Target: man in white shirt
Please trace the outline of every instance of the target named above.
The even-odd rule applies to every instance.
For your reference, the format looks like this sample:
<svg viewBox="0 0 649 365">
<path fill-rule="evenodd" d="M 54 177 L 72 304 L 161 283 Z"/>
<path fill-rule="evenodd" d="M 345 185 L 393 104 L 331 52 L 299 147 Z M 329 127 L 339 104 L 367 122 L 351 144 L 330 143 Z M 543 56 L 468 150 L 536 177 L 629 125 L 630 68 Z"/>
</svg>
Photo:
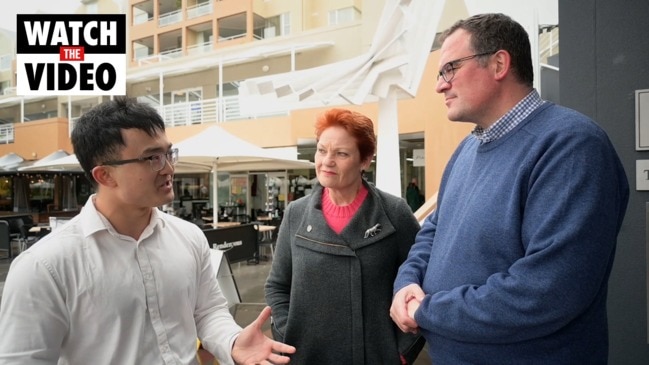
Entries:
<svg viewBox="0 0 649 365">
<path fill-rule="evenodd" d="M 289 358 L 279 353 L 291 354 L 296 350 L 292 347 L 272 340 L 261 333 L 261 326 L 270 317 L 270 308 L 265 308 L 255 322 L 242 330 L 229 313 L 227 303 L 218 286 L 206 238 L 196 225 L 163 213 L 155 208 L 173 201 L 173 175 L 178 153 L 166 137 L 164 122 L 154 109 L 129 98 L 116 98 L 94 108 L 79 119 L 72 133 L 72 143 L 79 162 L 96 189 L 80 213 L 67 224 L 44 238 L 14 260 L 8 274 L 0 308 L 0 364 L 196 364 L 196 337 L 223 364 L 288 364 Z"/>
</svg>

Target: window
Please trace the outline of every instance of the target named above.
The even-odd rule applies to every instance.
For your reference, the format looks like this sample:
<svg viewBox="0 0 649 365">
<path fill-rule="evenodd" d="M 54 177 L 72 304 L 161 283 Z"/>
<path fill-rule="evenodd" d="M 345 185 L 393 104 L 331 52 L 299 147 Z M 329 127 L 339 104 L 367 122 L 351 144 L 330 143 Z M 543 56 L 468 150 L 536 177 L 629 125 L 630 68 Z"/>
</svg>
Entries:
<svg viewBox="0 0 649 365">
<path fill-rule="evenodd" d="M 11 69 L 11 65 L 13 60 L 13 54 L 6 54 L 8 55 L 4 55 L 0 56 L 0 70 L 7 70 Z"/>
<path fill-rule="evenodd" d="M 169 103 L 185 103 L 202 100 L 202 88 L 193 88 L 189 89 L 179 90 L 169 93 L 171 99 L 170 99 Z"/>
<path fill-rule="evenodd" d="M 0 179 L 0 210 L 5 211 L 13 211 L 13 191 L 12 176 L 2 176 Z"/>
<path fill-rule="evenodd" d="M 329 25 L 336 25 L 351 22 L 355 20 L 360 18 L 360 12 L 354 7 L 348 7 L 329 11 Z"/>
<path fill-rule="evenodd" d="M 93 2 L 95 3 L 90 3 L 86 5 L 86 14 L 98 14 L 98 6 L 97 2 Z"/>
<path fill-rule="evenodd" d="M 280 26 L 281 31 L 280 35 L 287 35 L 291 34 L 291 24 L 290 13 L 286 12 L 288 13 L 284 13 L 280 14 L 280 20 L 281 28 Z"/>
<path fill-rule="evenodd" d="M 289 35 L 291 31 L 290 17 L 290 13 L 286 12 L 272 17 L 267 18 L 265 24 L 263 31 L 263 39 L 272 38 L 276 36 Z"/>
<path fill-rule="evenodd" d="M 46 177 L 32 177 L 29 181 L 29 191 L 28 195 L 29 199 L 29 205 L 31 210 L 40 211 L 46 211 L 46 205 L 54 203 L 54 193 L 55 181 L 53 176 L 48 176 Z"/>
<path fill-rule="evenodd" d="M 8 81 L 1 81 L 0 84 L 0 95 L 5 95 L 5 90 L 9 89 L 11 87 L 11 83 Z"/>
</svg>

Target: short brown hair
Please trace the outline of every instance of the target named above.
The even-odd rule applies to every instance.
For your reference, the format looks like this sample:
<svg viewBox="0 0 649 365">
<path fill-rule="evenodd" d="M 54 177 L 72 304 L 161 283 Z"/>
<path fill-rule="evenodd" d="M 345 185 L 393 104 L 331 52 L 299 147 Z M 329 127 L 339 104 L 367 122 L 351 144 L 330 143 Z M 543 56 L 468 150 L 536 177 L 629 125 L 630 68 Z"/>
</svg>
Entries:
<svg viewBox="0 0 649 365">
<path fill-rule="evenodd" d="M 442 42 L 450 35 L 461 28 L 471 35 L 471 46 L 475 53 L 482 53 L 495 52 L 499 50 L 506 50 L 511 56 L 511 64 L 514 74 L 520 82 L 532 87 L 534 78 L 531 53 L 531 48 L 528 35 L 525 29 L 517 22 L 508 16 L 500 13 L 489 13 L 485 14 L 478 14 L 468 18 L 459 20 L 441 34 L 440 39 Z"/>
</svg>

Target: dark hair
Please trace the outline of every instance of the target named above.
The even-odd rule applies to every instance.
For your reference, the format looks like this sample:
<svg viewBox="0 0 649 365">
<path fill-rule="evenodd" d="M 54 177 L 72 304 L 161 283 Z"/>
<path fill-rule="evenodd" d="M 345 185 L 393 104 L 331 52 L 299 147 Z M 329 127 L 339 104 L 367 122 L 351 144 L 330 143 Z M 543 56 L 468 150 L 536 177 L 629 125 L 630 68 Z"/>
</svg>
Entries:
<svg viewBox="0 0 649 365">
<path fill-rule="evenodd" d="M 315 129 L 316 139 L 319 140 L 320 136 L 325 129 L 336 126 L 342 127 L 355 138 L 358 149 L 360 153 L 361 160 L 365 160 L 373 157 L 376 150 L 376 137 L 371 119 L 360 113 L 344 109 L 333 108 L 328 110 L 317 118 L 315 125 Z"/>
<path fill-rule="evenodd" d="M 524 28 L 518 23 L 506 15 L 497 13 L 498 14 L 480 14 L 458 21 L 442 33 L 440 40 L 443 42 L 446 38 L 457 30 L 462 29 L 471 34 L 471 46 L 476 54 L 504 50 L 510 54 L 513 72 L 517 77 L 519 81 L 529 86 L 533 86 L 533 71 L 531 53 L 531 48 L 528 35 Z M 485 63 L 479 59 L 483 67 Z"/>
<path fill-rule="evenodd" d="M 134 128 L 141 130 L 152 136 L 165 131 L 164 121 L 154 108 L 144 103 L 139 103 L 136 99 L 122 96 L 118 96 L 112 100 L 101 103 L 82 115 L 76 123 L 71 135 L 71 140 L 76 157 L 89 180 L 94 184 L 96 183 L 92 177 L 92 169 L 105 161 L 118 159 L 121 148 L 125 146 L 121 130 Z"/>
</svg>

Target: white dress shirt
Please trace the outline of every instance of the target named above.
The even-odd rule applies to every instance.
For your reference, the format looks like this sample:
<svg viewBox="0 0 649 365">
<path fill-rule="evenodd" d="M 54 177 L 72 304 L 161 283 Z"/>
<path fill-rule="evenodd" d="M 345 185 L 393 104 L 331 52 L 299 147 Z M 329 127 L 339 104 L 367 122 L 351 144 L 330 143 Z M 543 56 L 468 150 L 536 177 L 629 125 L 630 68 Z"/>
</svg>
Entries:
<svg viewBox="0 0 649 365">
<path fill-rule="evenodd" d="M 8 273 L 0 306 L 0 364 L 167 364 L 196 364 L 196 337 L 200 338 L 205 348 L 214 354 L 221 364 L 232 364 L 231 353 L 232 344 L 241 329 L 229 313 L 227 302 L 220 291 L 211 261 L 208 243 L 202 231 L 195 225 L 153 209 L 151 220 L 139 240 L 117 233 L 107 220 L 95 209 L 93 196 L 78 215 L 67 224 L 46 236 L 14 260 Z"/>
</svg>

